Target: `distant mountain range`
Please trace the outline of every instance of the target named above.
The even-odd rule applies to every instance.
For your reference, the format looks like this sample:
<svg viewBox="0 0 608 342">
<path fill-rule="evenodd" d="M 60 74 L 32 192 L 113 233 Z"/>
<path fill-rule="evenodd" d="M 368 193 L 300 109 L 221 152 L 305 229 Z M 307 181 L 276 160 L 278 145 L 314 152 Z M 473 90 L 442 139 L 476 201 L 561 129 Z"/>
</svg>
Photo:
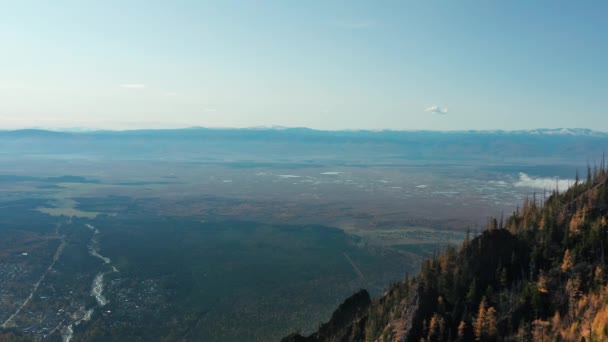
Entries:
<svg viewBox="0 0 608 342">
<path fill-rule="evenodd" d="M 558 135 L 581 136 L 594 136 L 603 137 L 608 136 L 608 132 L 603 132 L 585 128 L 542 128 L 523 130 L 462 130 L 446 131 L 424 130 L 393 130 L 389 129 L 375 130 L 367 130 L 363 129 L 357 130 L 350 129 L 344 130 L 320 130 L 302 127 L 266 126 L 261 126 L 241 128 L 223 128 L 201 127 L 192 127 L 173 129 L 144 129 L 122 130 L 107 130 L 83 127 L 61 128 L 39 128 L 8 130 L 0 130 L 0 134 L 11 132 L 20 132 L 33 134 L 47 132 L 78 133 L 86 134 L 108 132 L 118 132 L 128 134 L 132 132 L 157 132 L 159 133 L 171 131 L 194 131 L 198 130 L 203 131 L 270 131 L 301 132 L 316 132 L 328 134 L 337 133 L 401 133 L 406 134 L 423 132 L 428 133 L 455 134 L 496 134 L 507 135 L 511 134 L 518 135 Z"/>
<path fill-rule="evenodd" d="M 349 165 L 367 163 L 393 165 L 408 162 L 455 162 L 512 163 L 516 161 L 538 164 L 556 161 L 579 165 L 593 160 L 604 153 L 608 147 L 608 134 L 587 129 L 544 129 L 509 131 L 405 131 L 384 130 L 380 131 L 359 130 L 326 131 L 303 128 L 264 127 L 241 129 L 193 127 L 182 129 L 111 131 L 82 131 L 74 132 L 31 129 L 7 131 L 0 131 L 0 158 L 59 155 L 63 158 L 94 158 L 209 161 L 219 162 L 230 161 L 298 162 L 312 163 L 319 162 Z"/>
</svg>

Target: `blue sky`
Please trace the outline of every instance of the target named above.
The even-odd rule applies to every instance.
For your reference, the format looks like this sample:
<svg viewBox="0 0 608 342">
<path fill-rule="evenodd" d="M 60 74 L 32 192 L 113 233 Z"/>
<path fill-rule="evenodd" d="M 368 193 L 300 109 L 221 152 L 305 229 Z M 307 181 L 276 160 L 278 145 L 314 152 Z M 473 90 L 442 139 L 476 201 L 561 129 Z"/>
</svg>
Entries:
<svg viewBox="0 0 608 342">
<path fill-rule="evenodd" d="M 546 127 L 582 127 L 608 131 L 608 1 L 545 1 L 277 1 L 22 1 L 3 1 L 0 16 L 0 128 L 43 127 L 87 127 L 120 129 L 200 126 L 219 127 L 244 127 L 268 125 L 301 126 L 323 129 L 520 129 Z M 448 112 L 425 110 L 435 105 Z"/>
</svg>

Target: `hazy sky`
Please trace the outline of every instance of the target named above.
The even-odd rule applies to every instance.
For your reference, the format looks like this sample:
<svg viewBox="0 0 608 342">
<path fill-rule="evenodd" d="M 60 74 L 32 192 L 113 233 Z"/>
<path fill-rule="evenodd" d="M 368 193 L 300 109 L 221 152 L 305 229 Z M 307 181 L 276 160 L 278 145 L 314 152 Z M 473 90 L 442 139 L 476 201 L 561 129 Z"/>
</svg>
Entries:
<svg viewBox="0 0 608 342">
<path fill-rule="evenodd" d="M 0 0 L 0 128 L 35 127 L 64 127 L 124 128 L 201 126 L 241 127 L 266 125 L 299 126 L 326 129 L 510 129 L 552 127 L 582 127 L 608 131 L 608 1 L 343 1 L 125 1 L 50 1 Z"/>
</svg>

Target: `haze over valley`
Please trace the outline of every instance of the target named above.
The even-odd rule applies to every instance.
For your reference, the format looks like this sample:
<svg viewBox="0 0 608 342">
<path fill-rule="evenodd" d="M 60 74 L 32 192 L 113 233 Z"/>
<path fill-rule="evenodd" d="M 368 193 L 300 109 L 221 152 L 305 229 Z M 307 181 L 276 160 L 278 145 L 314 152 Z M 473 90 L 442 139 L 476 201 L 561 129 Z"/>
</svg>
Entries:
<svg viewBox="0 0 608 342">
<path fill-rule="evenodd" d="M 0 132 L 3 227 L 2 296 L 0 315 L 5 327 L 34 338 L 86 339 L 95 335 L 110 338 L 147 338 L 160 335 L 170 339 L 195 337 L 207 340 L 276 340 L 296 329 L 309 332 L 326 319 L 341 300 L 362 287 L 379 296 L 389 284 L 417 271 L 422 259 L 448 246 L 461 244 L 467 228 L 481 232 L 490 216 L 512 213 L 527 195 L 541 198 L 557 188 L 562 192 L 575 182 L 572 178 L 608 141 L 608 135 L 588 131 L 477 132 L 317 131 L 305 129 L 214 129 L 195 128 L 182 130 L 62 132 L 30 130 Z"/>
</svg>

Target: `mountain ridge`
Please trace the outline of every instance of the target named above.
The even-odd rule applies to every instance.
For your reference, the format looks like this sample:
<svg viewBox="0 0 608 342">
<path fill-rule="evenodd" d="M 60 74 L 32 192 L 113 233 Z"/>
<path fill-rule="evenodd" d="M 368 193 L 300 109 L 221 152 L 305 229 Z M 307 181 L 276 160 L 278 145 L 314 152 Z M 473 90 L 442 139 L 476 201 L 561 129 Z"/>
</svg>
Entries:
<svg viewBox="0 0 608 342">
<path fill-rule="evenodd" d="M 468 236 L 460 248 L 448 247 L 441 253 L 423 262 L 419 275 L 392 284 L 384 294 L 363 309 L 367 313 L 339 329 L 331 319 L 327 324 L 334 326 L 334 334 L 330 336 L 314 333 L 306 337 L 295 333 L 284 338 L 282 342 L 363 341 L 596 341 L 608 341 L 608 284 L 605 251 L 608 246 L 608 174 L 604 160 L 599 168 L 587 170 L 587 177 L 562 194 L 554 192 L 547 198 L 532 197 L 525 200 L 524 204 L 505 220 L 490 219 L 486 230 L 471 240 Z M 359 327 L 359 331 L 352 333 L 352 327 Z"/>
<path fill-rule="evenodd" d="M 458 131 L 451 132 L 429 131 L 320 131 L 303 128 L 275 129 L 221 129 L 191 128 L 185 129 L 76 132 L 62 132 L 34 130 L 0 131 L 0 144 L 3 148 L 1 156 L 25 157 L 56 156 L 63 158 L 109 158 L 154 160 L 160 158 L 167 160 L 184 159 L 204 161 L 273 161 L 315 163 L 326 162 L 334 165 L 338 163 L 346 165 L 371 163 L 389 165 L 430 161 L 437 163 L 455 162 L 462 163 L 481 161 L 488 164 L 514 165 L 523 163 L 532 164 L 542 164 L 561 163 L 573 165 L 573 171 L 604 152 L 608 142 L 608 135 L 587 130 L 540 134 L 536 131 L 524 133 L 520 132 Z"/>
</svg>

